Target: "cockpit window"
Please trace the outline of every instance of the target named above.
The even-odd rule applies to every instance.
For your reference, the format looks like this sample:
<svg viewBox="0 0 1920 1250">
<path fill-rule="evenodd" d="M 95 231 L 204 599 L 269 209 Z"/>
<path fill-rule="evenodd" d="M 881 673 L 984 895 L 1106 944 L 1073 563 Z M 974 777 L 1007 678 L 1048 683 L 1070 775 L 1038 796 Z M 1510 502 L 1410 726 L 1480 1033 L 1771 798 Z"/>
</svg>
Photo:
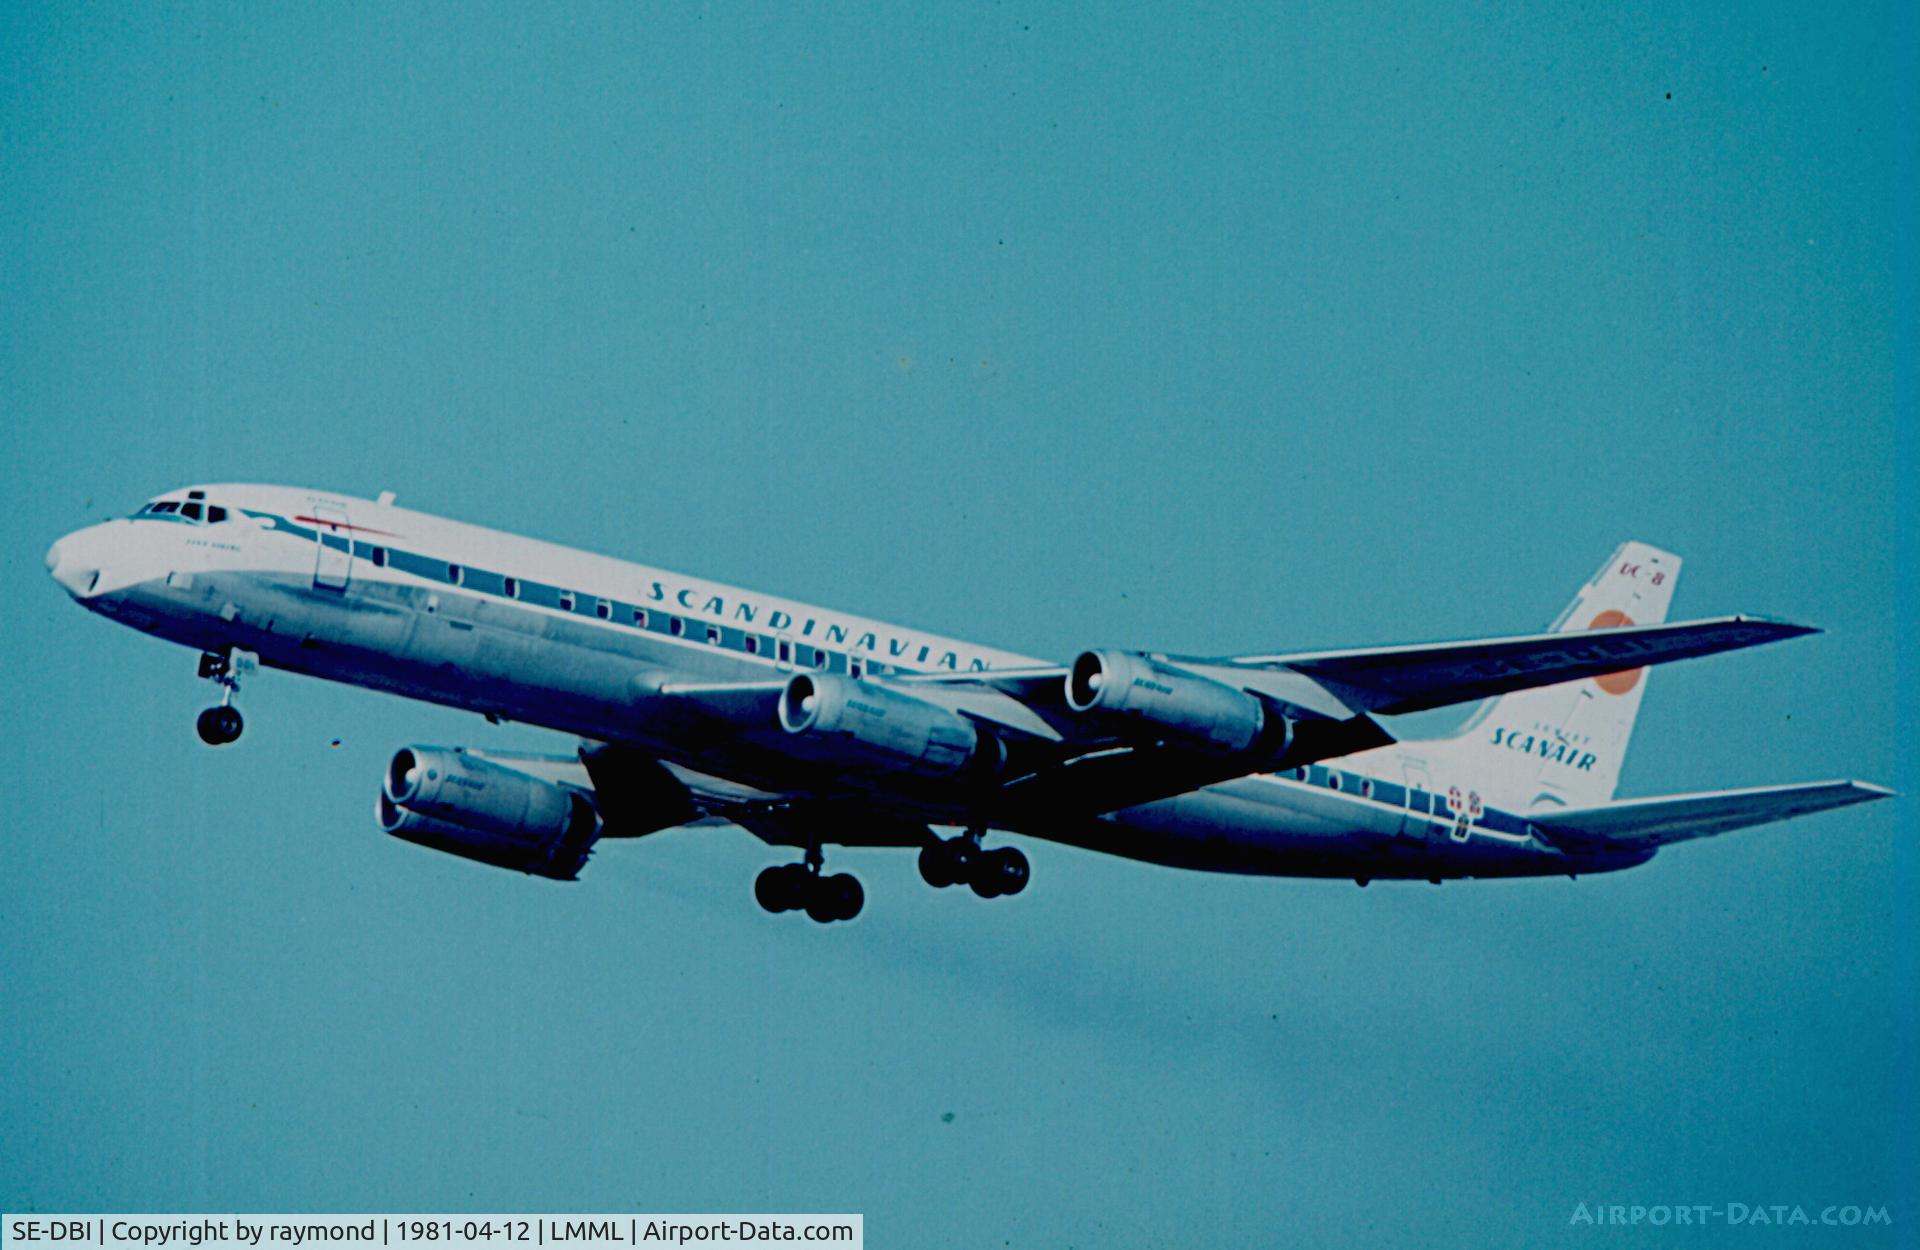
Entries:
<svg viewBox="0 0 1920 1250">
<path fill-rule="evenodd" d="M 208 503 L 190 496 L 187 501 L 173 499 L 154 501 L 143 506 L 134 516 L 151 516 L 172 515 L 195 523 L 216 524 L 221 523 L 238 514 L 226 506 Z"/>
</svg>

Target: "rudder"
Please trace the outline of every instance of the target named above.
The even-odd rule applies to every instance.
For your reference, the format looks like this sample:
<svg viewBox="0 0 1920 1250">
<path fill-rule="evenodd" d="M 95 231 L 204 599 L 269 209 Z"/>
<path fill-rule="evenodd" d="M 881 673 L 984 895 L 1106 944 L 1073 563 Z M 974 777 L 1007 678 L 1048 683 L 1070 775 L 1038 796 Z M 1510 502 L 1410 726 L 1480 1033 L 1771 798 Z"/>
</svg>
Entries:
<svg viewBox="0 0 1920 1250">
<path fill-rule="evenodd" d="M 1487 798 L 1514 811 L 1543 807 L 1584 807 L 1609 801 L 1616 791 L 1624 755 L 1647 684 L 1646 668 L 1508 694 L 1482 705 L 1456 736 L 1421 744 L 1439 772 L 1473 778 L 1488 790 Z M 1665 621 L 1681 565 L 1680 557 L 1641 542 L 1623 543 L 1554 622 L 1549 632 L 1568 633 L 1619 626 L 1655 624 Z"/>
</svg>

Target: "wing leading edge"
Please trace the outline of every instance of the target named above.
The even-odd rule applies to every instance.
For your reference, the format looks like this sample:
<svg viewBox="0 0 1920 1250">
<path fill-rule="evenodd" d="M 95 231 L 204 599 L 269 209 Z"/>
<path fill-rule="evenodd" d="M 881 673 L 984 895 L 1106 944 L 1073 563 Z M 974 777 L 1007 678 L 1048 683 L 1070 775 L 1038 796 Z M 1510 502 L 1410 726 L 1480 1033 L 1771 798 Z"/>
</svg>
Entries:
<svg viewBox="0 0 1920 1250">
<path fill-rule="evenodd" d="M 1410 646 L 1287 655 L 1245 657 L 1200 663 L 1305 676 L 1354 711 L 1391 715 L 1415 712 L 1512 692 L 1755 646 L 1818 632 L 1816 628 L 1757 616 L 1732 616 L 1677 623 Z"/>
</svg>

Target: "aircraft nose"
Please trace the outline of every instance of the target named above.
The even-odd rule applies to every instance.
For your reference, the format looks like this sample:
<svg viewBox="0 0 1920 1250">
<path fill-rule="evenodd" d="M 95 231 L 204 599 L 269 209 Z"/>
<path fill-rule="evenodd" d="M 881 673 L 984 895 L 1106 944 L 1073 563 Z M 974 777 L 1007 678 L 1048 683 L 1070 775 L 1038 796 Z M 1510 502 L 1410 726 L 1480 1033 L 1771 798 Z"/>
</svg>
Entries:
<svg viewBox="0 0 1920 1250">
<path fill-rule="evenodd" d="M 97 561 L 78 558 L 75 548 L 81 544 L 75 543 L 75 535 L 69 535 L 50 545 L 45 558 L 47 567 L 54 580 L 72 596 L 80 598 L 91 592 L 98 584 L 100 573 Z"/>
</svg>

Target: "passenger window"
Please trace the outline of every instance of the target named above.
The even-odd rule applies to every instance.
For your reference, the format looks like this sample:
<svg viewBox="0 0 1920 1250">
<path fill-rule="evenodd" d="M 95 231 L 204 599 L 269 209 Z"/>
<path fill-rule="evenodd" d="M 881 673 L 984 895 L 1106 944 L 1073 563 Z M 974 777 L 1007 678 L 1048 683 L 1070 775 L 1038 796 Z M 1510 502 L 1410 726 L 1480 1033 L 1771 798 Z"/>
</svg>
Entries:
<svg viewBox="0 0 1920 1250">
<path fill-rule="evenodd" d="M 372 562 L 377 567 L 385 567 L 387 563 L 387 550 L 381 546 L 373 546 L 371 554 Z"/>
<path fill-rule="evenodd" d="M 814 655 L 814 668 L 824 670 L 829 666 L 830 660 L 829 654 L 825 649 L 816 648 Z"/>
<path fill-rule="evenodd" d="M 1329 772 L 1327 780 L 1327 785 L 1333 790 L 1338 791 L 1342 789 L 1342 776 L 1337 772 Z"/>
<path fill-rule="evenodd" d="M 597 601 L 596 606 L 596 615 L 601 619 L 606 620 L 610 620 L 612 616 L 612 606 L 609 601 L 602 599 Z"/>
<path fill-rule="evenodd" d="M 224 506 L 210 505 L 207 509 L 206 516 L 208 523 L 213 524 L 224 522 L 227 518 L 227 510 Z"/>
<path fill-rule="evenodd" d="M 559 609 L 570 612 L 575 608 L 575 597 L 572 592 L 562 590 L 559 594 Z"/>
<path fill-rule="evenodd" d="M 201 520 L 202 506 L 199 502 L 191 502 L 181 507 L 181 515 L 197 522 Z"/>
<path fill-rule="evenodd" d="M 675 637 L 682 637 L 685 633 L 685 620 L 676 616 L 670 618 L 670 625 L 669 627 L 671 635 Z"/>
<path fill-rule="evenodd" d="M 719 645 L 723 637 L 723 633 L 720 627 L 712 625 L 706 627 L 706 641 L 711 645 Z"/>
<path fill-rule="evenodd" d="M 856 658 L 851 658 L 848 663 L 848 672 L 849 676 L 856 680 L 862 679 L 863 671 L 862 661 Z"/>
<path fill-rule="evenodd" d="M 643 608 L 635 608 L 633 611 L 633 623 L 637 628 L 646 629 L 649 623 L 649 618 L 647 610 Z"/>
<path fill-rule="evenodd" d="M 782 664 L 788 664 L 792 662 L 792 643 L 784 638 L 777 641 L 776 655 L 777 661 Z"/>
<path fill-rule="evenodd" d="M 504 592 L 507 597 L 518 599 L 520 595 L 520 589 L 518 579 L 510 576 L 504 578 Z"/>
<path fill-rule="evenodd" d="M 463 571 L 460 565 L 450 563 L 447 567 L 447 579 L 453 586 L 459 586 L 463 584 Z"/>
<path fill-rule="evenodd" d="M 750 655 L 759 655 L 761 648 L 761 639 L 756 635 L 745 635 L 744 644 L 746 653 Z"/>
</svg>

